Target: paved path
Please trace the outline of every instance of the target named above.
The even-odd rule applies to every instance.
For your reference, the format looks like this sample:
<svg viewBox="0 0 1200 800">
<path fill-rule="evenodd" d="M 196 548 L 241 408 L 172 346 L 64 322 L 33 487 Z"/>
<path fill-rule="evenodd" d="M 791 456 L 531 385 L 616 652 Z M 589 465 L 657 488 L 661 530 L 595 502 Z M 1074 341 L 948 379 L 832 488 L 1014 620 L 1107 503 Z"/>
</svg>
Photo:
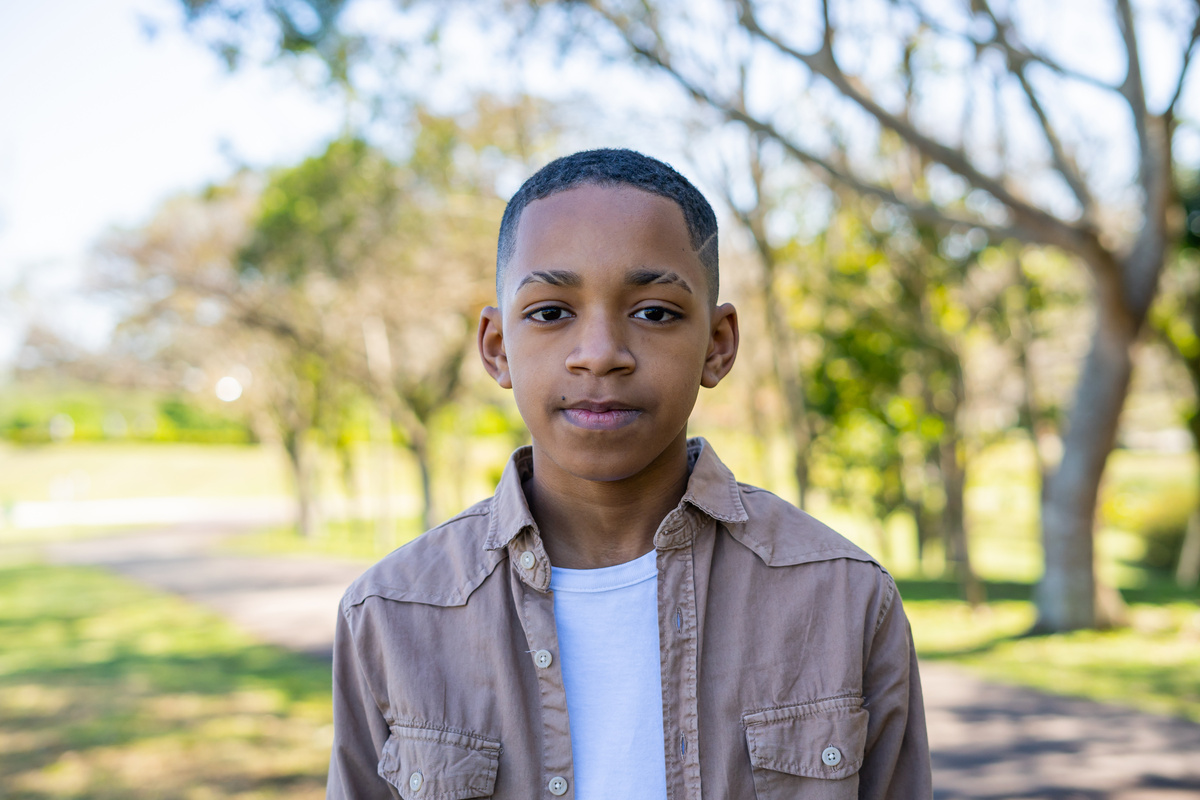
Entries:
<svg viewBox="0 0 1200 800">
<path fill-rule="evenodd" d="M 1091 702 L 983 682 L 946 663 L 922 665 L 937 800 L 979 799 L 1000 800 L 1200 800 L 1200 725 Z M 98 564 L 158 588 L 184 595 L 216 610 L 267 641 L 328 658 L 331 647 L 337 604 L 344 587 L 363 570 L 365 563 L 327 559 L 234 556 L 212 551 L 214 544 L 236 530 L 181 526 L 117 537 L 61 543 L 45 548 L 48 559 L 59 563 Z"/>
</svg>

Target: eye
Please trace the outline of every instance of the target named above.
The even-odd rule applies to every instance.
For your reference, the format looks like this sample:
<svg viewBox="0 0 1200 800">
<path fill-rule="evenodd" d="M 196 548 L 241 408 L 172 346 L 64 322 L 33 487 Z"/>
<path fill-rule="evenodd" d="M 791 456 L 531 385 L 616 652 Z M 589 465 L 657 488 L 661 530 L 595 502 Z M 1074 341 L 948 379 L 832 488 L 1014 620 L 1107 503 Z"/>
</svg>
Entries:
<svg viewBox="0 0 1200 800">
<path fill-rule="evenodd" d="M 526 318 L 538 322 L 545 323 L 556 322 L 569 317 L 569 312 L 560 307 L 551 306 L 536 309 L 526 314 Z"/>
<path fill-rule="evenodd" d="M 640 309 L 632 313 L 635 318 L 657 323 L 663 323 L 682 318 L 681 314 L 662 307 L 653 306 Z"/>
</svg>

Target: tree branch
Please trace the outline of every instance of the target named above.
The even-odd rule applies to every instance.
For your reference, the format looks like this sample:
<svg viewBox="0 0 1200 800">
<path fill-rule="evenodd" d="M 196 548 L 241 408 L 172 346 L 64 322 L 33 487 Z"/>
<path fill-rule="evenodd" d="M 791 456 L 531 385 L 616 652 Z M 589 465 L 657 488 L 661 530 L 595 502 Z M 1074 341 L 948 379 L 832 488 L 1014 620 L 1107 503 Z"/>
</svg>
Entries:
<svg viewBox="0 0 1200 800">
<path fill-rule="evenodd" d="M 920 23 L 941 36 L 952 36 L 970 44 L 980 50 L 992 45 L 999 45 L 1006 48 L 1006 57 L 1017 58 L 1022 64 L 1035 63 L 1063 78 L 1080 82 L 1106 91 L 1119 92 L 1119 87 L 1093 76 L 1068 68 L 1046 55 L 1023 48 L 1011 42 L 1006 45 L 1002 45 L 994 39 L 978 39 L 964 32 L 950 29 L 924 11 L 916 2 L 904 2 L 905 6 L 916 15 Z"/>
<path fill-rule="evenodd" d="M 1017 197 L 999 180 L 983 173 L 973 165 L 962 151 L 951 148 L 921 133 L 910 123 L 887 111 L 852 83 L 834 60 L 831 50 L 825 47 L 811 54 L 800 52 L 763 29 L 756 20 L 749 0 L 740 0 L 741 23 L 748 32 L 768 43 L 780 52 L 802 63 L 815 73 L 825 78 L 841 93 L 928 158 L 941 164 L 964 178 L 973 186 L 990 194 L 1009 208 L 1020 226 L 1028 229 L 1033 239 L 1065 248 L 1092 260 L 1096 248 L 1103 249 L 1093 231 L 1085 226 L 1074 226 Z"/>
<path fill-rule="evenodd" d="M 1118 25 L 1126 48 L 1127 64 L 1126 76 L 1119 88 L 1120 94 L 1124 97 L 1132 112 L 1141 158 L 1139 166 L 1139 181 L 1144 191 L 1148 188 L 1146 184 L 1149 177 L 1147 159 L 1151 145 L 1147 125 L 1147 110 L 1142 79 L 1138 44 L 1131 7 L 1128 0 L 1116 0 Z"/>
<path fill-rule="evenodd" d="M 991 41 L 1004 51 L 1009 72 L 1015 76 L 1038 120 L 1044 136 L 1050 148 L 1052 161 L 1055 168 L 1065 181 L 1080 204 L 1085 220 L 1091 220 L 1094 212 L 1094 200 L 1086 184 L 1073 161 L 1068 155 L 1027 75 L 1026 66 L 1029 61 L 1013 44 L 1010 38 L 1010 25 L 1000 20 L 993 11 L 988 0 L 979 0 L 979 7 L 992 23 L 995 33 Z"/>
<path fill-rule="evenodd" d="M 1200 38 L 1200 8 L 1198 8 L 1196 17 L 1189 40 L 1182 57 L 1182 64 L 1177 82 L 1170 101 L 1163 113 L 1169 124 L 1173 125 L 1175 109 L 1181 97 L 1184 84 L 1197 43 Z"/>
</svg>

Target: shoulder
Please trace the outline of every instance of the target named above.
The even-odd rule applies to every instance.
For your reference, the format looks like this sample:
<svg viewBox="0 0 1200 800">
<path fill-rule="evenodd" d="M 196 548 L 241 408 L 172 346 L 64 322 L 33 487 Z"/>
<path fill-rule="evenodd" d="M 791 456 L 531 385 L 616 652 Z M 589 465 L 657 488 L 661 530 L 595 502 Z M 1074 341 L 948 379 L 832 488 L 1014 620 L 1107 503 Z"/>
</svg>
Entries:
<svg viewBox="0 0 1200 800">
<path fill-rule="evenodd" d="M 865 617 L 874 618 L 876 629 L 899 597 L 894 579 L 876 559 L 833 529 L 789 502 L 764 489 L 739 483 L 738 488 L 748 516 L 744 522 L 725 525 L 731 537 L 756 555 L 750 562 L 763 564 L 771 574 L 781 570 L 804 570 L 806 585 L 819 593 L 841 597 L 854 604 L 863 604 Z M 791 578 L 779 575 L 780 579 L 793 582 Z M 775 579 L 762 576 L 769 582 Z"/>
<path fill-rule="evenodd" d="M 505 549 L 488 550 L 484 547 L 494 498 L 487 498 L 387 555 L 352 583 L 343 596 L 342 609 L 347 610 L 361 604 L 369 597 L 444 607 L 465 605 L 469 597 L 507 556 Z"/>
<path fill-rule="evenodd" d="M 769 491 L 739 482 L 738 487 L 747 516 L 745 521 L 726 525 L 731 536 L 758 555 L 768 566 L 786 566 L 842 559 L 871 564 L 881 569 L 873 557 L 825 524 Z"/>
</svg>

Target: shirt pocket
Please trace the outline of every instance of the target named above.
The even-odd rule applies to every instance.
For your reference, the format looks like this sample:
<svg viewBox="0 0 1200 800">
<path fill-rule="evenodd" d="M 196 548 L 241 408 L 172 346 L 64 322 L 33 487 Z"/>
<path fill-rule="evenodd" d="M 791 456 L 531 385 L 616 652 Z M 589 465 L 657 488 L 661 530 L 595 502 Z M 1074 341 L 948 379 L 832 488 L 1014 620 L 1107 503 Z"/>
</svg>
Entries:
<svg viewBox="0 0 1200 800">
<path fill-rule="evenodd" d="M 470 798 L 487 798 L 493 794 L 501 746 L 498 740 L 474 734 L 430 728 L 392 725 L 378 767 L 379 775 L 398 790 L 402 800 L 466 800 Z"/>
<path fill-rule="evenodd" d="M 854 695 L 830 698 L 789 706 L 773 708 L 743 715 L 757 800 L 803 797 L 807 800 L 839 800 L 858 797 L 858 772 L 863 762 L 868 724 L 868 712 L 862 708 L 862 697 Z"/>
</svg>

